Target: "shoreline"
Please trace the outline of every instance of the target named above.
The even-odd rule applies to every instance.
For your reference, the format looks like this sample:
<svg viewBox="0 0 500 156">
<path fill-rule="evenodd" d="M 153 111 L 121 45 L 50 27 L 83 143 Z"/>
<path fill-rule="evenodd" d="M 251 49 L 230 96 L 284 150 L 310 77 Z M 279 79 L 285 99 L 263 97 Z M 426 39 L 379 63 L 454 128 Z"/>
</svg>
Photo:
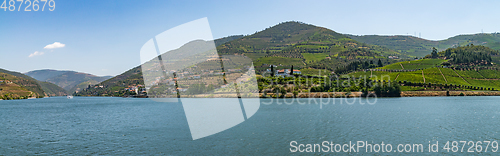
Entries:
<svg viewBox="0 0 500 156">
<path fill-rule="evenodd" d="M 401 97 L 426 97 L 447 96 L 500 96 L 500 91 L 401 91 Z M 283 97 L 277 97 L 280 98 L 354 98 L 361 97 L 362 92 L 350 92 L 348 95 L 348 92 L 310 92 L 312 93 L 305 92 L 301 92 L 294 97 L 293 93 L 288 93 Z M 180 97 L 183 98 L 229 98 L 233 96 L 225 94 L 216 95 L 218 94 L 212 94 L 211 96 L 205 95 L 199 95 L 196 97 Z M 259 93 L 259 98 L 278 98 L 273 96 L 277 93 L 267 93 L 265 97 L 263 93 Z M 148 96 L 140 95 L 142 96 L 125 96 L 122 98 L 148 98 Z M 115 97 L 113 96 L 81 96 L 84 97 Z M 446 93 L 449 92 L 449 95 Z"/>
<path fill-rule="evenodd" d="M 433 97 L 440 96 L 438 97 L 447 96 L 500 96 L 500 91 L 449 91 L 449 95 L 447 95 L 447 91 L 401 91 L 401 96 L 399 97 Z M 295 97 L 298 98 L 352 98 L 359 97 L 361 96 L 361 92 L 352 92 L 347 97 L 346 94 L 347 92 L 314 92 L 310 93 L 300 93 Z M 263 93 L 260 93 L 259 96 L 260 98 L 273 98 L 272 96 L 276 93 L 268 93 L 266 97 L 263 96 Z M 294 98 L 292 93 L 287 93 L 285 97 L 283 98 Z M 462 93 L 463 95 L 460 94 Z"/>
<path fill-rule="evenodd" d="M 401 93 L 401 97 L 426 97 L 439 96 L 500 96 L 500 91 L 450 91 L 449 90 L 449 95 L 447 95 L 447 93 L 448 91 L 402 91 Z M 460 94 L 463 93 L 463 95 Z"/>
<path fill-rule="evenodd" d="M 456 96 L 500 96 L 500 91 L 402 91 L 400 97 L 435 97 Z M 277 97 L 279 98 L 356 98 L 361 96 L 361 92 L 350 92 L 350 94 L 346 94 L 349 92 L 312 92 L 310 93 L 299 93 L 295 96 L 291 93 L 287 93 L 284 97 Z M 277 98 L 272 96 L 276 93 L 267 93 L 265 97 L 263 93 L 259 93 L 259 97 L 264 99 L 269 98 Z M 149 98 L 146 96 L 125 96 L 121 98 Z M 79 97 L 117 97 L 115 96 L 76 96 Z M 225 98 L 221 97 L 213 96 L 207 98 Z M 24 100 L 22 99 L 11 99 L 14 100 Z M 180 97 L 183 98 L 190 98 L 188 97 Z M 202 98 L 200 97 L 193 97 L 196 98 Z M 3 100 L 6 101 L 11 101 L 9 100 Z M 57 95 L 53 97 L 58 97 Z"/>
</svg>

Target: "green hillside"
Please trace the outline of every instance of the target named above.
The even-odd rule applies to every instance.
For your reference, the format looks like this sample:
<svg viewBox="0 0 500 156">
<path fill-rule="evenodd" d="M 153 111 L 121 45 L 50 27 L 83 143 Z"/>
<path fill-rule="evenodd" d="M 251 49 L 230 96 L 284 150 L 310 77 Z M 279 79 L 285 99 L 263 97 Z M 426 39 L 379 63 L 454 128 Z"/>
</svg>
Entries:
<svg viewBox="0 0 500 156">
<path fill-rule="evenodd" d="M 77 91 L 81 91 L 83 89 L 88 88 L 89 85 L 93 85 L 98 84 L 101 82 L 94 80 L 90 80 L 80 83 L 77 85 L 73 87 L 68 91 L 66 92 L 71 93 L 73 93 Z"/>
<path fill-rule="evenodd" d="M 391 81 L 403 84 L 403 90 L 443 90 L 443 86 L 445 90 L 491 90 L 500 88 L 500 84 L 499 77 L 500 73 L 498 64 L 492 63 L 492 56 L 499 55 L 499 51 L 481 45 L 477 46 L 471 44 L 466 46 L 461 46 L 454 48 L 449 48 L 443 51 L 425 57 L 435 57 L 432 59 L 424 59 L 409 61 L 398 62 L 374 69 L 354 72 L 348 75 L 358 77 L 369 77 L 374 80 Z"/>
<path fill-rule="evenodd" d="M 67 95 L 67 91 L 60 87 L 52 83 L 48 82 L 38 81 L 38 82 L 41 86 L 44 92 L 49 96 L 63 96 Z"/>
<path fill-rule="evenodd" d="M 481 46 L 462 46 L 462 42 L 455 48 L 444 51 L 445 43 L 464 40 L 461 36 L 444 41 L 431 41 L 405 36 L 394 36 L 390 43 L 394 45 L 396 51 L 380 46 L 359 42 L 350 38 L 357 38 L 353 36 L 348 36 L 340 34 L 328 29 L 298 22 L 285 22 L 248 36 L 240 36 L 225 38 L 226 43 L 221 43 L 217 48 L 219 55 L 246 56 L 252 59 L 257 73 L 264 75 L 270 65 L 277 65 L 276 69 L 290 68 L 292 66 L 296 69 L 302 70 L 304 75 L 316 78 L 321 69 L 321 75 L 336 74 L 346 74 L 352 76 L 367 76 L 374 80 L 383 80 L 397 82 L 402 85 L 402 90 L 489 90 L 500 88 L 498 81 L 498 66 L 494 63 L 500 62 L 497 51 Z M 96 85 L 81 85 L 84 89 L 74 95 L 85 96 L 114 96 L 132 95 L 136 94 L 124 90 L 128 87 L 142 85 L 144 84 L 140 66 Z M 417 53 L 421 56 L 429 55 L 427 59 L 412 60 Z M 441 53 L 434 52 L 430 56 L 432 47 L 443 48 Z M 360 88 L 350 87 L 343 91 L 353 91 Z M 389 59 L 388 56 L 396 56 L 401 59 Z M 379 36 L 370 36 L 378 41 Z M 199 68 L 210 68 L 200 64 Z M 314 91 L 325 91 L 326 89 L 316 89 Z M 473 39 L 466 43 L 473 43 Z M 379 43 L 386 43 L 382 39 Z M 438 46 L 439 42 L 444 43 Z"/>
<path fill-rule="evenodd" d="M 40 96 L 41 97 L 45 96 L 45 94 L 43 90 L 41 85 L 38 82 L 38 81 L 26 75 L 22 74 L 18 72 L 8 71 L 9 70 L 0 69 L 0 73 L 8 74 L 3 78 L 6 80 L 8 80 L 28 90 L 34 93 L 33 96 L 38 97 Z"/>
<path fill-rule="evenodd" d="M 235 35 L 231 36 L 225 37 L 218 39 L 214 40 L 215 47 L 216 46 L 218 46 L 230 41 L 244 37 L 244 35 Z"/>
<path fill-rule="evenodd" d="M 221 45 L 217 47 L 219 54 L 244 54 L 251 58 L 258 64 L 276 64 L 275 59 L 261 59 L 264 58 L 276 58 L 280 59 L 285 58 L 301 59 L 304 66 L 315 61 L 319 61 L 328 57 L 333 58 L 339 57 L 352 60 L 356 59 L 379 58 L 384 58 L 388 56 L 396 56 L 404 58 L 413 57 L 409 55 L 403 54 L 390 49 L 374 45 L 367 44 L 359 42 L 337 32 L 324 28 L 299 22 L 284 22 L 251 35 L 243 37 Z"/>
<path fill-rule="evenodd" d="M 367 35 L 360 36 L 352 35 L 347 35 L 351 38 L 360 42 L 386 47 L 397 51 L 403 54 L 415 56 L 422 57 L 430 53 L 432 47 L 436 47 L 440 51 L 444 50 L 448 48 L 460 46 L 464 46 L 470 44 L 479 45 L 483 45 L 491 48 L 496 50 L 500 50 L 500 33 L 484 34 L 483 32 L 482 34 L 462 35 L 455 36 L 444 40 L 435 41 L 419 38 L 412 36 L 405 36 L 401 35 L 391 36 Z"/>
<path fill-rule="evenodd" d="M 376 61 L 380 59 L 385 63 L 390 63 L 395 62 L 391 59 L 387 59 L 387 56 L 396 56 L 406 58 L 411 57 L 383 47 L 363 43 L 353 40 L 346 36 L 325 28 L 299 22 L 285 22 L 248 36 L 237 36 L 222 38 L 214 41 L 218 44 L 217 48 L 219 55 L 236 55 L 241 54 L 247 56 L 253 60 L 257 73 L 261 74 L 268 68 L 270 64 L 278 65 L 277 69 L 289 68 L 293 65 L 295 69 L 304 69 L 308 74 L 319 69 L 324 69 L 327 64 L 329 70 L 322 73 L 331 73 L 337 67 L 345 66 L 354 61 Z M 129 94 L 123 90 L 125 87 L 134 86 L 143 83 L 140 67 L 136 67 L 122 74 L 98 84 L 84 89 L 74 95 L 98 95 L 119 96 Z"/>
<path fill-rule="evenodd" d="M 426 69 L 408 72 L 386 71 L 359 71 L 349 74 L 350 76 L 359 77 L 370 77 L 374 80 L 391 81 L 404 84 L 407 83 L 415 83 L 411 85 L 407 85 L 407 87 L 402 90 L 447 90 L 439 87 L 450 86 L 459 86 L 453 89 L 458 90 L 489 90 L 488 88 L 500 89 L 500 82 L 496 75 L 500 75 L 500 71 L 497 69 L 483 69 L 476 71 L 475 70 L 469 71 L 462 71 L 449 68 L 432 67 Z M 489 77 L 484 77 L 479 73 L 490 73 Z M 440 88 L 440 89 L 436 89 L 436 87 Z"/>
<path fill-rule="evenodd" d="M 442 62 L 445 62 L 445 60 L 441 59 L 422 59 L 418 60 L 415 60 L 399 62 L 387 65 L 377 69 L 408 69 L 406 70 L 413 69 L 423 69 L 435 67 L 439 65 L 441 65 Z"/>
<path fill-rule="evenodd" d="M 25 73 L 25 74 L 34 78 L 40 81 L 48 82 L 53 83 L 62 88 L 66 90 L 66 93 L 72 93 L 82 88 L 82 87 L 86 87 L 89 85 L 93 85 L 103 81 L 110 78 L 109 76 L 101 77 L 84 73 L 72 71 L 45 70 L 34 70 L 36 71 L 32 71 Z"/>
<path fill-rule="evenodd" d="M 38 94 L 34 93 L 35 92 L 30 91 L 24 87 L 17 84 L 18 83 L 13 83 L 20 79 L 24 79 L 19 77 L 4 73 L 0 73 L 0 99 L 6 100 L 13 99 L 26 99 L 30 97 L 38 97 Z"/>
<path fill-rule="evenodd" d="M 38 83 L 37 81 L 32 78 L 17 72 L 8 71 L 3 69 L 0 69 L 0 99 L 26 99 L 32 97 L 44 97 L 45 93 L 42 88 Z"/>
<path fill-rule="evenodd" d="M 221 45 L 217 47 L 218 51 L 221 55 L 230 54 L 243 54 L 249 57 L 254 61 L 255 69 L 258 74 L 262 74 L 268 69 L 271 64 L 278 66 L 277 69 L 289 68 L 293 65 L 297 69 L 326 69 L 332 72 L 337 68 L 349 65 L 349 63 L 357 61 L 376 61 L 379 59 L 386 63 L 390 63 L 395 62 L 387 56 L 396 56 L 400 58 L 413 58 L 414 56 L 403 54 L 387 48 L 379 46 L 362 43 L 331 30 L 304 23 L 291 21 L 293 22 L 284 22 L 248 36 L 243 37 Z"/>
<path fill-rule="evenodd" d="M 129 70 L 119 75 L 107 80 L 95 85 L 91 85 L 90 89 L 88 86 L 80 91 L 79 91 L 73 94 L 76 96 L 122 96 L 127 94 L 127 92 L 123 90 L 129 86 L 144 85 L 144 82 L 141 71 L 141 67 L 140 66 Z"/>
</svg>

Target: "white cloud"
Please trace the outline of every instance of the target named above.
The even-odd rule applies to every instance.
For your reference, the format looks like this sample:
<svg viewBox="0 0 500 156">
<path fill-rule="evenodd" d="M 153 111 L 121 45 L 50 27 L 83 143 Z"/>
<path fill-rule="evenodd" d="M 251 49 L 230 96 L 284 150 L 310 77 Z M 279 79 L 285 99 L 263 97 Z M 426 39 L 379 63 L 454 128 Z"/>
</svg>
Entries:
<svg viewBox="0 0 500 156">
<path fill-rule="evenodd" d="M 44 47 L 44 49 L 52 49 L 65 47 L 65 44 L 63 44 L 59 42 L 55 42 L 52 44 L 50 44 Z"/>
<path fill-rule="evenodd" d="M 29 55 L 29 57 L 32 57 L 42 55 L 45 53 L 43 52 L 35 51 L 35 52 Z"/>
</svg>

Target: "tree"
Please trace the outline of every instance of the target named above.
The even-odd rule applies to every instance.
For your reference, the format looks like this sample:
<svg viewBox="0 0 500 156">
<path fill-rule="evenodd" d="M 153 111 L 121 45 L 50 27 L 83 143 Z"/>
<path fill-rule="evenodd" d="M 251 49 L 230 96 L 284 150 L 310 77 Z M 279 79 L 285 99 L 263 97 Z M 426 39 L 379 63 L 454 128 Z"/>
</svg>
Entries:
<svg viewBox="0 0 500 156">
<path fill-rule="evenodd" d="M 295 98 L 296 98 L 298 94 L 298 91 L 294 91 L 292 92 L 294 97 Z"/>
<path fill-rule="evenodd" d="M 273 78 L 275 73 L 274 69 L 274 65 L 271 65 L 271 75 Z"/>
<path fill-rule="evenodd" d="M 286 97 L 287 91 L 285 88 L 280 88 L 280 90 L 281 96 L 279 97 L 285 98 Z"/>
<path fill-rule="evenodd" d="M 292 64 L 290 71 L 290 75 L 294 75 L 293 72 L 293 66 Z"/>
<path fill-rule="evenodd" d="M 213 91 L 215 87 L 214 86 L 213 84 L 209 84 L 207 88 L 205 89 L 209 92 Z"/>
<path fill-rule="evenodd" d="M 442 63 L 441 64 L 441 65 L 445 66 L 449 66 L 452 65 L 448 62 L 444 62 Z"/>
<path fill-rule="evenodd" d="M 192 95 L 196 94 L 200 94 L 205 92 L 206 91 L 206 87 L 205 84 L 199 83 L 201 84 L 194 84 L 190 85 L 187 91 L 188 93 Z"/>
<path fill-rule="evenodd" d="M 392 82 L 394 83 L 387 84 L 383 83 L 380 85 L 375 86 L 373 89 L 375 93 L 378 97 L 400 97 L 401 89 L 400 85 L 398 83 Z"/>
<path fill-rule="evenodd" d="M 383 65 L 380 59 L 378 61 L 378 65 L 379 67 L 383 67 Z"/>
<path fill-rule="evenodd" d="M 437 58 L 438 56 L 437 50 L 434 46 L 432 49 L 431 56 L 433 58 Z"/>
</svg>

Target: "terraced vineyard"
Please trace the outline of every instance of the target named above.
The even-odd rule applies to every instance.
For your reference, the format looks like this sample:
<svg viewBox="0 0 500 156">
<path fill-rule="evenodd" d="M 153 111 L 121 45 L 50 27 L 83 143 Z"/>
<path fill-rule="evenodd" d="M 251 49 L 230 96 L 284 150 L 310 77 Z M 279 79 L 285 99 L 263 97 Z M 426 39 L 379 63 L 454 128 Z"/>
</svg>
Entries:
<svg viewBox="0 0 500 156">
<path fill-rule="evenodd" d="M 463 77 L 474 79 L 484 79 L 484 77 L 476 71 L 475 70 L 465 71 L 461 71 L 457 70 L 456 72 Z"/>
<path fill-rule="evenodd" d="M 466 85 L 471 85 L 467 80 L 468 77 L 466 77 L 463 79 L 462 80 L 463 76 L 461 75 L 457 75 L 458 71 L 455 71 L 451 69 L 447 68 L 440 68 L 443 74 L 446 78 L 449 84 Z"/>
<path fill-rule="evenodd" d="M 381 81 L 393 81 L 404 84 L 405 82 L 411 86 L 405 86 L 401 88 L 406 91 L 419 90 L 442 90 L 442 87 L 448 87 L 457 90 L 489 90 L 489 88 L 493 88 L 497 90 L 500 88 L 500 71 L 488 69 L 474 70 L 467 70 L 463 71 L 446 68 L 435 67 L 435 65 L 439 64 L 445 60 L 441 60 L 434 59 L 432 60 L 418 60 L 420 66 L 426 67 L 425 69 L 421 70 L 401 72 L 397 70 L 402 70 L 401 65 L 406 69 L 405 65 L 415 64 L 415 62 L 403 62 L 391 64 L 379 69 L 387 69 L 387 71 L 358 71 L 347 75 L 359 78 L 360 77 L 371 77 L 372 80 Z M 425 76 L 425 82 L 423 81 Z"/>
<path fill-rule="evenodd" d="M 500 71 L 494 70 L 479 70 L 478 74 L 479 72 L 484 78 L 489 79 L 500 79 Z"/>
<path fill-rule="evenodd" d="M 428 68 L 435 67 L 445 61 L 446 60 L 438 59 L 420 59 L 422 60 L 418 60 L 399 62 L 395 63 L 379 68 L 380 69 L 403 69 L 403 68 L 407 70 L 412 69 L 423 69 Z"/>
<path fill-rule="evenodd" d="M 295 58 L 277 57 L 264 57 L 259 59 L 253 64 L 256 66 L 261 66 L 265 64 L 270 65 L 270 64 L 277 65 L 281 64 L 281 65 L 285 66 L 289 66 L 294 65 L 294 67 L 302 67 L 304 66 L 304 62 L 303 64 L 302 59 Z"/>
<path fill-rule="evenodd" d="M 305 62 L 309 62 L 318 61 L 324 59 L 330 55 L 327 53 L 301 53 L 305 59 L 307 61 Z"/>
<path fill-rule="evenodd" d="M 406 35 L 387 36 L 371 35 L 358 36 L 354 35 L 349 35 L 351 38 L 364 43 L 377 45 L 386 47 L 397 51 L 401 53 L 404 53 L 420 57 L 422 57 L 430 53 L 431 47 L 436 47 L 440 51 L 444 50 L 451 47 L 460 46 L 465 46 L 469 44 L 479 45 L 483 45 L 491 48 L 496 50 L 500 49 L 500 33 L 494 33 L 490 34 L 486 33 L 479 33 L 481 34 L 460 35 L 456 36 L 443 40 L 437 41 L 433 41 Z"/>
<path fill-rule="evenodd" d="M 306 69 L 301 69 L 301 73 L 305 75 L 327 75 L 331 73 L 332 72 L 327 70 L 321 69 L 322 70 L 318 69 L 310 69 L 304 68 Z"/>
<path fill-rule="evenodd" d="M 431 68 L 423 70 L 424 75 L 426 80 L 425 82 L 427 83 L 432 82 L 430 83 L 445 84 L 447 83 L 443 77 L 443 76 L 439 70 L 438 68 Z"/>
</svg>

